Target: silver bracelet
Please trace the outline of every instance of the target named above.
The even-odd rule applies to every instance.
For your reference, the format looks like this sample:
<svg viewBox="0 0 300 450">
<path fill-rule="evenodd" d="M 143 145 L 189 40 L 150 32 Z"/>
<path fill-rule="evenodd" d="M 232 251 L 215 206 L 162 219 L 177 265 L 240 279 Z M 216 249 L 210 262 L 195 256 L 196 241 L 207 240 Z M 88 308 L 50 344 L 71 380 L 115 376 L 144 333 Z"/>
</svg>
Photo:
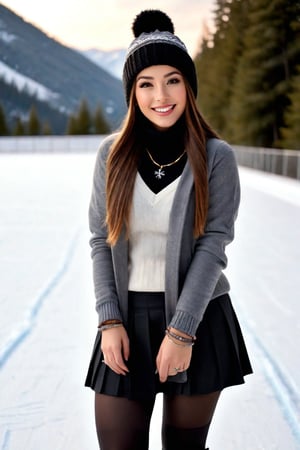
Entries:
<svg viewBox="0 0 300 450">
<path fill-rule="evenodd" d="M 166 334 L 179 341 L 185 343 L 191 343 L 195 341 L 196 339 L 196 338 L 191 336 L 189 337 L 184 337 L 175 333 L 174 333 L 168 328 L 165 332 Z"/>
<path fill-rule="evenodd" d="M 188 343 L 180 342 L 182 343 L 177 342 L 171 337 L 169 333 L 166 333 L 166 335 L 171 342 L 176 345 L 182 347 L 190 347 L 194 345 L 194 342 L 192 341 Z"/>
<path fill-rule="evenodd" d="M 116 324 L 111 324 L 103 325 L 98 328 L 101 332 L 108 329 L 115 328 L 123 326 L 123 323 L 114 323 Z"/>
</svg>

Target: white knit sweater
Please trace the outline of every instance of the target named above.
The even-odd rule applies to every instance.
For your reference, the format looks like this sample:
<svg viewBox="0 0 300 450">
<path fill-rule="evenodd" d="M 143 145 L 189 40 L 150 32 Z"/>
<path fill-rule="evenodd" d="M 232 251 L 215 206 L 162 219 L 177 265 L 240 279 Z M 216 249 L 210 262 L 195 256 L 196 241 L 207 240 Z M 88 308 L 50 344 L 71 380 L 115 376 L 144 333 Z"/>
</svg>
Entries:
<svg viewBox="0 0 300 450">
<path fill-rule="evenodd" d="M 157 194 L 153 193 L 143 180 L 139 174 L 137 174 L 133 195 L 133 200 L 130 221 L 129 248 L 129 290 L 134 291 L 145 291 L 160 292 L 165 290 L 165 261 L 167 236 L 169 225 L 169 218 L 174 196 L 180 177 L 176 179 Z"/>
</svg>

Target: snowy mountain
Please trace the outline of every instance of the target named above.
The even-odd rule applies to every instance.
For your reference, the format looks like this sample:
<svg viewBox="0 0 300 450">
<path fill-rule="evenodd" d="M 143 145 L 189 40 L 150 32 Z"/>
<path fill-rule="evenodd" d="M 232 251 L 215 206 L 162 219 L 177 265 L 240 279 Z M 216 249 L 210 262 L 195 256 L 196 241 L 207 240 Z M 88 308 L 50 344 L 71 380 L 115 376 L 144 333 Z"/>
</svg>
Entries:
<svg viewBox="0 0 300 450">
<path fill-rule="evenodd" d="M 59 43 L 34 26 L 24 20 L 12 11 L 0 4 L 0 102 L 5 112 L 9 125 L 13 124 L 17 117 L 26 118 L 31 105 L 34 103 L 42 120 L 50 122 L 52 130 L 59 134 L 64 132 L 67 120 L 69 115 L 76 112 L 82 99 L 86 99 L 91 110 L 100 105 L 106 117 L 112 128 L 118 126 L 122 119 L 126 109 L 122 85 L 121 81 L 80 53 Z"/>
<path fill-rule="evenodd" d="M 123 65 L 125 60 L 126 50 L 124 49 L 118 49 L 110 51 L 104 51 L 100 49 L 93 48 L 82 51 L 82 54 L 117 78 L 120 79 L 122 78 Z"/>
<path fill-rule="evenodd" d="M 41 84 L 28 77 L 23 75 L 14 69 L 10 67 L 1 61 L 0 62 L 0 71 L 1 77 L 4 82 L 8 84 L 14 84 L 16 88 L 20 91 L 26 89 L 29 95 L 35 96 L 39 100 L 51 102 L 58 98 L 58 94 L 50 90 Z"/>
</svg>

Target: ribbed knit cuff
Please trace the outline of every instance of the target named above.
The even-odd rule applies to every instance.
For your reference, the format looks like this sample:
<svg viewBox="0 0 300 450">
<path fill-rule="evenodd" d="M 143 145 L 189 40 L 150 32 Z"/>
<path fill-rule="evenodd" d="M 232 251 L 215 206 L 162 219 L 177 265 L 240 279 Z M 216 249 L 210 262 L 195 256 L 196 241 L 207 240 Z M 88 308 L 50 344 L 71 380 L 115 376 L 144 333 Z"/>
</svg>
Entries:
<svg viewBox="0 0 300 450">
<path fill-rule="evenodd" d="M 105 321 L 107 320 L 116 319 L 122 321 L 123 321 L 118 305 L 114 302 L 113 301 L 109 301 L 109 302 L 104 303 L 97 307 L 98 317 L 99 321 L 98 323 L 100 324 Z"/>
<path fill-rule="evenodd" d="M 169 325 L 169 326 L 177 329 L 191 336 L 195 336 L 198 325 L 198 323 L 193 316 L 183 311 L 176 311 Z"/>
</svg>

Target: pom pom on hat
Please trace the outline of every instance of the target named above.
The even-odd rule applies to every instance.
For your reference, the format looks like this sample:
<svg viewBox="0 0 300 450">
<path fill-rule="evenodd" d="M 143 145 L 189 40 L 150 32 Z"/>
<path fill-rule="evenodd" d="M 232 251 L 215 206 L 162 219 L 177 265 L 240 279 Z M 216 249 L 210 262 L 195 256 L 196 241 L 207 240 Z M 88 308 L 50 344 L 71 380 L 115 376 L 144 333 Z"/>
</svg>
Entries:
<svg viewBox="0 0 300 450">
<path fill-rule="evenodd" d="M 133 33 L 136 38 L 144 32 L 148 33 L 153 32 L 157 30 L 161 31 L 167 31 L 174 34 L 174 26 L 172 21 L 168 15 L 163 12 L 159 10 L 146 10 L 138 14 L 135 19 L 133 23 L 132 28 Z"/>
<path fill-rule="evenodd" d="M 123 70 L 123 82 L 127 104 L 129 104 L 130 93 L 135 79 L 139 72 L 150 66 L 157 65 L 168 65 L 177 68 L 185 77 L 189 83 L 194 93 L 195 97 L 197 96 L 197 83 L 196 70 L 193 61 L 189 55 L 184 44 L 174 33 L 174 26 L 172 21 L 167 14 L 159 10 L 144 10 L 136 16 L 133 22 L 132 29 L 135 38 L 128 48 L 127 54 Z"/>
</svg>

